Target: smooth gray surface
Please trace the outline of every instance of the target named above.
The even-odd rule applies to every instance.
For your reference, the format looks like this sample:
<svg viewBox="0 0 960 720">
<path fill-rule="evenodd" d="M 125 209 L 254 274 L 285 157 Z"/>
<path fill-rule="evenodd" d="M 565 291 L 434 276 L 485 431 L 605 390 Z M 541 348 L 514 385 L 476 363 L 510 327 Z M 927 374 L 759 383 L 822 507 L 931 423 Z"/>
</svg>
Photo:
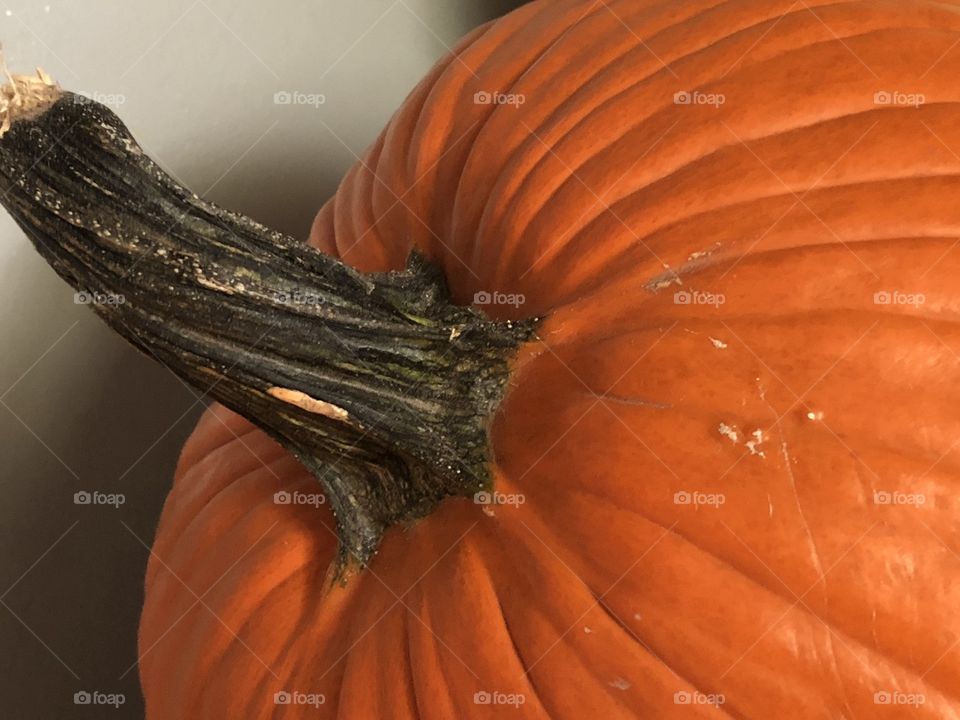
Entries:
<svg viewBox="0 0 960 720">
<path fill-rule="evenodd" d="M 0 717 L 10 720 L 84 717 L 137 718 L 143 715 L 136 668 L 136 631 L 147 551 L 181 443 L 193 426 L 202 404 L 179 380 L 114 337 L 87 308 L 73 304 L 73 292 L 47 268 L 9 217 L 0 211 L 0 548 Z M 29 72 L 39 64 L 67 89 L 117 97 L 116 109 L 148 152 L 187 186 L 221 204 L 303 238 L 315 213 L 413 86 L 448 46 L 471 28 L 522 3 L 503 0 L 399 0 L 311 1 L 177 0 L 160 3 L 112 0 L 11 0 L 0 8 L 0 36 L 11 71 Z M 74 706 L 74 693 L 83 689 L 125 694 L 126 703 L 118 709 Z M 73 504 L 78 490 L 125 493 L 126 503 L 119 509 Z M 322 93 L 327 101 L 319 107 L 274 104 L 277 91 Z"/>
</svg>

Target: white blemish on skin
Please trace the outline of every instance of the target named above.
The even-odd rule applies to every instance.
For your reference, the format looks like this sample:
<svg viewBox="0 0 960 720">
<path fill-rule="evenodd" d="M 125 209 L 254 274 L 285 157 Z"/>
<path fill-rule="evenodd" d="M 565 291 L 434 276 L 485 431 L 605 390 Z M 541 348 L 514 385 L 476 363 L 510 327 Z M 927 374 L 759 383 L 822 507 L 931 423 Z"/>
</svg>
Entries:
<svg viewBox="0 0 960 720">
<path fill-rule="evenodd" d="M 640 613 L 635 613 L 632 617 L 636 620 L 640 620 L 642 619 Z"/>
<path fill-rule="evenodd" d="M 267 390 L 268 395 L 312 413 L 322 415 L 338 421 L 347 421 L 349 416 L 346 410 L 330 403 L 316 399 L 302 392 L 293 389 L 277 387 L 272 387 Z"/>
<path fill-rule="evenodd" d="M 735 426 L 731 426 L 721 422 L 718 427 L 718 431 L 721 435 L 726 437 L 736 444 L 739 440 L 740 436 L 738 431 L 736 430 Z"/>
<path fill-rule="evenodd" d="M 584 632 L 584 633 L 588 634 L 592 633 L 592 629 L 589 627 L 586 626 L 583 628 Z"/>
<path fill-rule="evenodd" d="M 772 519 L 774 511 L 772 500 L 769 494 L 767 495 L 768 501 L 768 516 Z"/>
<path fill-rule="evenodd" d="M 648 285 L 648 288 L 653 291 L 658 291 L 669 286 L 674 284 L 678 285 L 682 285 L 681 279 L 676 275 L 672 275 L 670 278 L 662 279 Z"/>
<path fill-rule="evenodd" d="M 823 411 L 812 411 L 806 413 L 807 419 L 813 421 L 819 421 L 823 419 L 824 415 Z"/>
<path fill-rule="evenodd" d="M 626 690 L 630 688 L 631 684 L 623 678 L 618 677 L 608 684 L 615 689 Z"/>
<path fill-rule="evenodd" d="M 753 439 L 746 442 L 745 444 L 751 455 L 758 455 L 763 458 L 766 457 L 763 451 L 758 448 L 763 442 L 765 438 L 762 430 L 758 429 L 750 435 Z"/>
<path fill-rule="evenodd" d="M 714 347 L 720 349 L 724 349 L 728 347 L 727 343 L 715 338 L 711 337 L 709 338 Z"/>
</svg>

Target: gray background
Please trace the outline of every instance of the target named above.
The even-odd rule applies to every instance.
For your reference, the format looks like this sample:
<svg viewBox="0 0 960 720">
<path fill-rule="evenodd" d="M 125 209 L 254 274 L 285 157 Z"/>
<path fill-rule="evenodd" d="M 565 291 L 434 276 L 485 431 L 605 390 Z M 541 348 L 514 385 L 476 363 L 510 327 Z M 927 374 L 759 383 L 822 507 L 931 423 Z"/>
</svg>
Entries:
<svg viewBox="0 0 960 720">
<path fill-rule="evenodd" d="M 143 715 L 136 668 L 136 631 L 147 552 L 179 449 L 203 404 L 176 378 L 114 337 L 87 308 L 73 304 L 73 292 L 48 269 L 7 215 L 0 210 L 0 658 L 0 717 L 8 719 L 94 717 L 137 718 Z M 0 38 L 11 71 L 25 73 L 40 65 L 66 88 L 109 99 L 151 156 L 192 190 L 279 229 L 304 238 L 317 208 L 334 192 L 339 178 L 370 143 L 411 88 L 446 49 L 471 28 L 522 3 L 505 0 L 306 0 L 171 0 L 160 3 L 137 0 L 12 0 L 0 5 Z M 125 694 L 121 709 L 74 706 L 73 694 L 81 689 Z M 120 509 L 74 505 L 73 494 L 80 490 L 124 493 L 127 501 Z M 322 93 L 327 101 L 319 107 L 274 104 L 274 92 Z"/>
</svg>

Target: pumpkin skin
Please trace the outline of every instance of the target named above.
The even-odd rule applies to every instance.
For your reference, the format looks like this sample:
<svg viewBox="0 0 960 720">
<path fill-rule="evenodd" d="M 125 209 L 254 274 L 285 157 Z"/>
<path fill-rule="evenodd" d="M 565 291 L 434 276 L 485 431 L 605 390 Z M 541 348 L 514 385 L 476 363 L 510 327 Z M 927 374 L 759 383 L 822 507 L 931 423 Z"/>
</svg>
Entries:
<svg viewBox="0 0 960 720">
<path fill-rule="evenodd" d="M 960 717 L 960 564 L 956 488 L 960 349 L 958 310 L 960 191 L 960 15 L 954 2 L 686 1 L 533 2 L 471 34 L 422 81 L 317 217 L 310 243 L 364 271 L 397 269 L 415 247 L 442 266 L 456 301 L 468 305 L 479 291 L 523 294 L 523 306 L 485 305 L 498 319 L 545 315 L 539 341 L 523 348 L 491 431 L 496 492 L 523 495 L 524 504 L 489 507 L 454 498 L 412 527 L 390 529 L 370 566 L 340 585 L 329 582 L 337 547 L 335 523 L 326 506 L 274 504 L 275 491 L 321 492 L 314 478 L 261 431 L 218 405 L 206 412 L 183 452 L 150 558 L 140 636 L 141 674 L 149 718 L 581 718 L 749 718 Z M 323 694 L 322 705 L 276 705 L 275 692 Z M 523 695 L 520 706 L 475 703 L 477 691 Z M 676 104 L 674 93 L 694 90 L 724 98 L 715 104 Z M 522 95 L 522 105 L 474 103 L 480 91 Z M 923 95 L 920 106 L 877 103 L 877 92 Z M 692 493 L 715 504 L 679 503 L 677 493 Z"/>
</svg>

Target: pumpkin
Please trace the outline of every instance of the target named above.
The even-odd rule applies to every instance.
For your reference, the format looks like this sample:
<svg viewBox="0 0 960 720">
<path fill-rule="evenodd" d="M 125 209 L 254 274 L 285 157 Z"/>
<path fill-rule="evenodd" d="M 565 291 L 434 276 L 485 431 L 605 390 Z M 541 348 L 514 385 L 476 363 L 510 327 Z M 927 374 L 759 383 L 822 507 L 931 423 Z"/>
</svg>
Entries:
<svg viewBox="0 0 960 720">
<path fill-rule="evenodd" d="M 951 193 L 960 190 L 960 17 L 956 2 L 636 0 L 539 0 L 471 33 L 421 82 L 315 219 L 309 244 L 365 274 L 399 271 L 416 250 L 441 269 L 455 306 L 473 305 L 500 325 L 542 317 L 509 354 L 504 396 L 489 422 L 489 481 L 476 496 L 445 498 L 422 517 L 390 524 L 361 563 L 343 563 L 343 530 L 312 470 L 256 424 L 218 404 L 207 410 L 183 451 L 151 552 L 140 636 L 140 669 L 149 719 L 260 718 L 819 718 L 960 716 L 960 540 L 955 493 L 960 334 L 957 330 L 960 214 Z"/>
</svg>

